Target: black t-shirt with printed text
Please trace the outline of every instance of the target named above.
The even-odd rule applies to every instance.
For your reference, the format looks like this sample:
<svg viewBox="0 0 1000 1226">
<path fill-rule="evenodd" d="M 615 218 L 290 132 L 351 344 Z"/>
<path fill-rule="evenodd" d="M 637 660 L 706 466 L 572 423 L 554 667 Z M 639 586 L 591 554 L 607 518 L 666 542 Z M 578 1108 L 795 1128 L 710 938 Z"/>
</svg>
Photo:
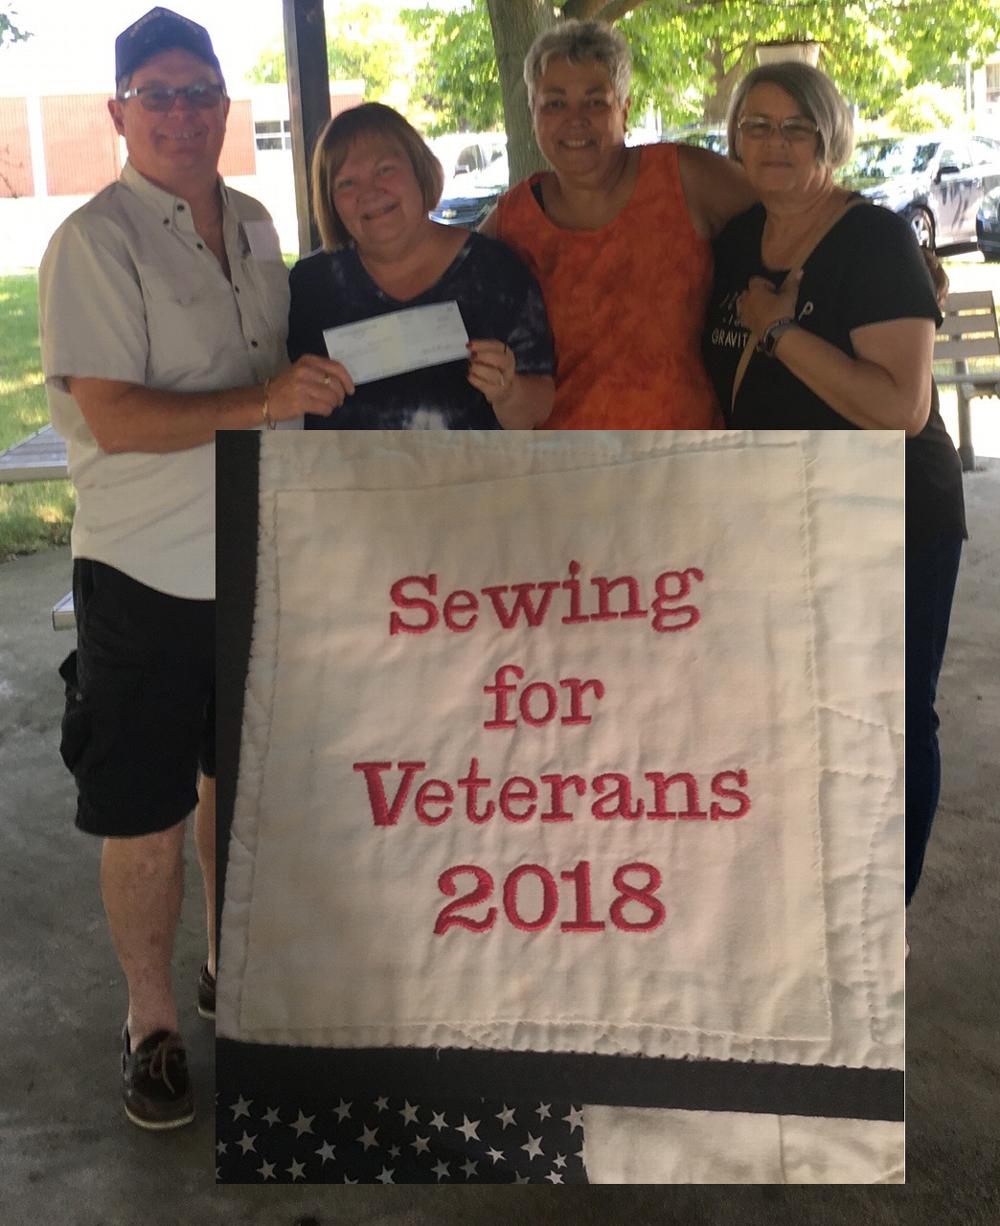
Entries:
<svg viewBox="0 0 1000 1226">
<path fill-rule="evenodd" d="M 906 221 L 880 206 L 866 205 L 850 209 L 816 246 L 805 263 L 795 311 L 797 324 L 854 357 L 850 334 L 855 327 L 905 318 L 941 319 L 929 273 Z M 835 411 L 786 368 L 778 358 L 755 353 L 748 364 L 733 406 L 731 386 L 748 336 L 736 313 L 736 300 L 752 276 L 765 276 L 778 287 L 787 273 L 764 268 L 760 252 L 766 211 L 758 204 L 731 221 L 715 241 L 715 283 L 709 308 L 703 346 L 704 361 L 730 427 L 742 429 L 850 429 L 859 428 Z M 941 535 L 966 535 L 960 459 L 939 415 L 937 388 L 933 388 L 930 418 L 921 434 L 906 440 L 906 523 L 908 539 Z"/>
</svg>

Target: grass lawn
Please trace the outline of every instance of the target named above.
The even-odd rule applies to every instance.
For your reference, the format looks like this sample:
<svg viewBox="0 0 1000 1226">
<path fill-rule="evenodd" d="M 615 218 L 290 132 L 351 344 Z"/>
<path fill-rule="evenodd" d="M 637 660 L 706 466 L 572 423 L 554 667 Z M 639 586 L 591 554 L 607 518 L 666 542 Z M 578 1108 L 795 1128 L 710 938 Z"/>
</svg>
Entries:
<svg viewBox="0 0 1000 1226">
<path fill-rule="evenodd" d="M 41 371 L 37 318 L 37 276 L 33 271 L 18 275 L 0 276 L 0 444 L 1 451 L 48 424 L 48 412 Z M 0 484 L 0 562 L 18 554 L 35 552 L 55 544 L 67 544 L 75 503 L 71 484 L 67 481 Z"/>
</svg>

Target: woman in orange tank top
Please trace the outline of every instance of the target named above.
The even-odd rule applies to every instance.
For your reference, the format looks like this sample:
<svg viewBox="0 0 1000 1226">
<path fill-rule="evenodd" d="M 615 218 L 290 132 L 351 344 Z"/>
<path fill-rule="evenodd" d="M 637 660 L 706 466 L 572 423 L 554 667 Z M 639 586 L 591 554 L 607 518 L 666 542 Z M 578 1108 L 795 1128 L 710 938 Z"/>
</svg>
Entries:
<svg viewBox="0 0 1000 1226">
<path fill-rule="evenodd" d="M 536 140 L 553 171 L 537 174 L 506 192 L 482 229 L 506 241 L 525 261 L 541 285 L 555 342 L 557 364 L 555 406 L 547 425 L 553 428 L 713 428 L 723 422 L 700 356 L 700 340 L 712 277 L 711 239 L 731 217 L 748 208 L 754 198 L 740 167 L 704 149 L 667 144 L 629 149 L 624 142 L 632 65 L 623 36 L 600 22 L 565 21 L 537 38 L 525 60 L 525 72 Z"/>
</svg>

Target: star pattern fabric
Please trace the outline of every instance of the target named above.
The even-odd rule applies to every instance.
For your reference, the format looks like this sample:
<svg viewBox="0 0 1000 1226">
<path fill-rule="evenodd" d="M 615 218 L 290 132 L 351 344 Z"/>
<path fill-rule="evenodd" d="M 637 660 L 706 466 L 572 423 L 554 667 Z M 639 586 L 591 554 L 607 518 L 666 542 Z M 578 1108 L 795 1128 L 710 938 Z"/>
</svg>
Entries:
<svg viewBox="0 0 1000 1226">
<path fill-rule="evenodd" d="M 220 1089 L 217 1104 L 216 1178 L 220 1183 L 428 1183 L 587 1184 L 583 1156 L 583 1107 L 553 1102 L 503 1102 L 484 1099 L 403 1099 L 382 1095 L 361 1100 L 333 1094 L 323 1099 L 278 1102 L 254 1098 L 252 1088 Z"/>
</svg>

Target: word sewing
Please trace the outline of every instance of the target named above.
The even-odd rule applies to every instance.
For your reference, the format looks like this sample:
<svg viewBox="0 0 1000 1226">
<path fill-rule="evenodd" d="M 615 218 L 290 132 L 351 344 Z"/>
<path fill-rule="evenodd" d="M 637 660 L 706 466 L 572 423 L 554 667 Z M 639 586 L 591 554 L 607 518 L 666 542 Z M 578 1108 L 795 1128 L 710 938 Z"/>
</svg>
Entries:
<svg viewBox="0 0 1000 1226">
<path fill-rule="evenodd" d="M 509 822 L 567 822 L 577 816 L 572 800 L 591 795 L 590 815 L 597 820 L 735 820 L 743 817 L 751 810 L 748 773 L 744 768 L 720 771 L 711 778 L 708 791 L 715 799 L 703 808 L 698 780 L 691 772 L 647 771 L 638 783 L 622 772 L 602 772 L 588 779 L 579 774 L 547 773 L 535 780 L 517 774 L 495 784 L 491 778 L 480 773 L 478 758 L 472 757 L 467 773 L 453 783 L 434 777 L 423 780 L 414 791 L 414 781 L 428 764 L 421 761 L 401 761 L 396 764 L 398 779 L 390 801 L 383 777 L 394 768 L 389 761 L 355 762 L 352 769 L 364 776 L 372 822 L 375 827 L 397 827 L 412 793 L 412 815 L 425 826 L 439 826 L 460 811 L 474 826 L 488 823 L 498 814 Z"/>
<path fill-rule="evenodd" d="M 611 883 L 616 892 L 608 907 L 608 918 L 614 927 L 625 932 L 649 932 L 663 924 L 666 913 L 664 904 L 657 894 L 662 884 L 662 874 L 656 867 L 644 862 L 634 862 L 618 866 L 613 873 Z M 503 913 L 510 924 L 523 931 L 536 932 L 549 927 L 556 916 L 560 905 L 560 891 L 553 874 L 541 864 L 521 864 L 506 875 L 502 890 Z M 498 917 L 498 908 L 490 905 L 483 915 L 477 917 L 461 914 L 462 910 L 490 902 L 494 889 L 493 875 L 478 865 L 464 864 L 447 868 L 437 879 L 441 894 L 454 898 L 458 890 L 456 879 L 462 875 L 474 877 L 475 885 L 470 891 L 443 907 L 437 917 L 433 931 L 440 936 L 453 927 L 482 933 L 493 928 Z M 582 859 L 574 869 L 560 872 L 560 880 L 571 885 L 573 906 L 572 918 L 562 920 L 559 925 L 560 932 L 597 932 L 606 930 L 606 921 L 594 918 L 591 882 L 591 863 Z M 536 882 L 535 894 L 539 908 L 537 916 L 525 917 L 521 882 Z M 637 883 L 635 879 L 637 873 L 645 879 Z"/>
<path fill-rule="evenodd" d="M 675 633 L 695 626 L 701 618 L 699 606 L 686 602 L 694 582 L 704 582 L 704 572 L 696 567 L 663 571 L 653 579 L 651 599 L 644 603 L 640 581 L 632 574 L 615 577 L 593 576 L 586 586 L 580 576 L 581 564 L 574 560 L 567 565 L 568 578 L 481 587 L 478 593 L 459 587 L 446 595 L 439 609 L 437 599 L 439 587 L 437 573 L 403 577 L 391 584 L 389 594 L 393 608 L 389 616 L 389 635 L 428 633 L 440 625 L 452 633 L 466 633 L 476 628 L 482 613 L 492 611 L 492 617 L 503 630 L 513 630 L 520 624 L 532 629 L 543 627 L 549 617 L 555 618 L 554 604 L 561 604 L 564 611 L 558 619 L 563 626 L 622 620 L 648 620 L 654 633 Z"/>
</svg>

